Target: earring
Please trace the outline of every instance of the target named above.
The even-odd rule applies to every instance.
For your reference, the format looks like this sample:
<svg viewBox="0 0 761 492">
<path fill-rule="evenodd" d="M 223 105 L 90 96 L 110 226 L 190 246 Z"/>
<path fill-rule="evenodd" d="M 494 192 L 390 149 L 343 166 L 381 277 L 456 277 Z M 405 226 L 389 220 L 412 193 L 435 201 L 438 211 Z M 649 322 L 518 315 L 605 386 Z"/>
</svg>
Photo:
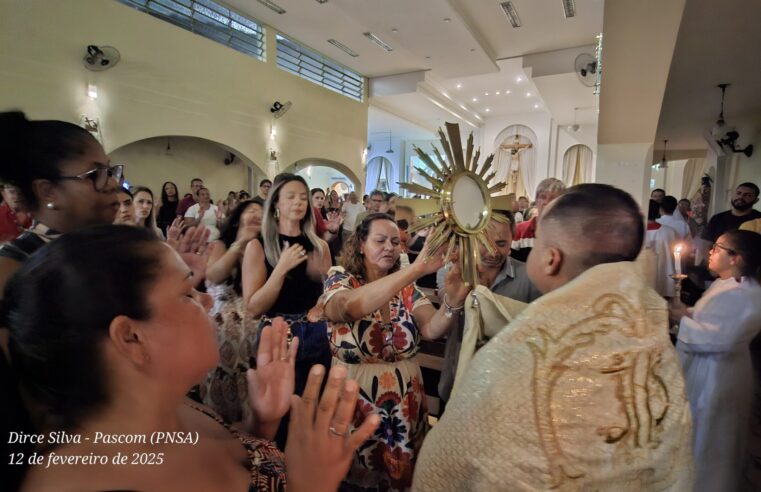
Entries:
<svg viewBox="0 0 761 492">
<path fill-rule="evenodd" d="M 48 202 L 46 205 L 47 209 L 51 210 L 55 210 L 56 208 L 55 204 L 51 202 Z"/>
<path fill-rule="evenodd" d="M 274 213 L 275 220 L 280 218 L 280 212 L 278 208 L 275 208 Z"/>
</svg>

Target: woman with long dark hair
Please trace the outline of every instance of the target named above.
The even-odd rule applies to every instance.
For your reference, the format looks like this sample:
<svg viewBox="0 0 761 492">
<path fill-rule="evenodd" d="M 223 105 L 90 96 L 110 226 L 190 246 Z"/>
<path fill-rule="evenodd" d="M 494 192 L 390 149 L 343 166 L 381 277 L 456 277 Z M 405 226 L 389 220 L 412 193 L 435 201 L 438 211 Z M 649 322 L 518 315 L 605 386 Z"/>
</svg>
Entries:
<svg viewBox="0 0 761 492">
<path fill-rule="evenodd" d="M 356 382 L 346 382 L 346 371 L 333 370 L 318 410 L 315 406 L 325 368 L 314 367 L 303 400 L 292 396 L 297 338 L 287 347 L 286 327 L 278 320 L 263 332 L 255 370 L 249 371 L 250 401 L 256 419 L 249 428 L 256 438 L 227 424 L 209 410 L 185 399 L 185 394 L 219 359 L 211 321 L 206 314 L 212 299 L 193 288 L 192 273 L 177 253 L 145 229 L 128 226 L 105 226 L 65 235 L 38 251 L 11 280 L 6 289 L 2 321 L 11 329 L 10 349 L 15 373 L 35 414 L 35 433 L 80 436 L 72 442 L 48 442 L 35 448 L 45 463 L 66 460 L 67 465 L 30 466 L 23 487 L 23 491 L 82 490 L 284 490 L 287 477 L 288 490 L 335 490 L 349 464 L 354 449 L 373 432 L 377 419 L 349 437 L 338 439 L 330 430 L 346 428 L 357 398 Z M 287 408 L 292 407 L 292 437 L 284 456 L 269 440 Z M 193 442 L 170 445 L 167 435 Z"/>
<path fill-rule="evenodd" d="M 162 185 L 161 197 L 161 201 L 156 218 L 157 225 L 167 238 L 167 230 L 175 219 L 177 215 L 177 207 L 179 203 L 178 190 L 175 183 L 168 181 Z"/>
<path fill-rule="evenodd" d="M 153 192 L 148 187 L 142 186 L 136 186 L 131 189 L 133 196 L 133 200 L 135 208 L 136 222 L 136 226 L 145 228 L 153 231 L 161 240 L 165 237 L 163 232 L 156 226 L 154 200 Z"/>
<path fill-rule="evenodd" d="M 696 491 L 751 490 L 741 485 L 742 471 L 745 463 L 750 424 L 750 416 L 755 385 L 751 360 L 750 343 L 761 330 L 761 235 L 748 231 L 731 231 L 720 236 L 710 250 L 708 268 L 718 277 L 693 308 L 688 308 L 676 300 L 670 307 L 670 318 L 679 324 L 677 348 L 684 371 L 687 392 L 692 414 L 694 434 L 693 447 L 696 475 Z"/>
<path fill-rule="evenodd" d="M 220 363 L 207 376 L 199 390 L 204 403 L 212 408 L 228 422 L 236 423 L 251 417 L 250 407 L 247 403 L 246 371 L 251 367 L 251 360 L 255 355 L 253 344 L 258 320 L 247 314 L 242 298 L 241 267 L 244 252 L 248 243 L 260 234 L 262 222 L 262 206 L 258 201 L 248 200 L 239 204 L 222 228 L 220 238 L 211 244 L 206 271 L 206 287 L 214 302 L 210 313 L 215 322 L 217 330 L 217 340 L 220 347 Z"/>
</svg>

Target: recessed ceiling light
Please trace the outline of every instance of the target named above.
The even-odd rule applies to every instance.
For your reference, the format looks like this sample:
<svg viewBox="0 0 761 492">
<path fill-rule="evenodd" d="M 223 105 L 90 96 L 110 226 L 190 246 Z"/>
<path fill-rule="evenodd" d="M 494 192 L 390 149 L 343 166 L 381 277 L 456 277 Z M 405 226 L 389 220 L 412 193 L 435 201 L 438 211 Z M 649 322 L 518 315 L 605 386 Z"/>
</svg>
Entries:
<svg viewBox="0 0 761 492">
<path fill-rule="evenodd" d="M 285 14 L 286 10 L 282 8 L 282 7 L 275 3 L 270 0 L 258 0 L 258 2 L 274 11 L 279 14 Z"/>
<path fill-rule="evenodd" d="M 489 92 L 485 92 L 484 95 L 485 96 L 489 96 Z"/>
<path fill-rule="evenodd" d="M 486 112 L 490 112 L 490 108 L 485 108 L 485 110 Z"/>
<path fill-rule="evenodd" d="M 496 91 L 495 93 L 496 95 L 500 95 L 502 93 L 500 91 Z"/>
<path fill-rule="evenodd" d="M 520 82 L 524 81 L 523 80 L 522 76 L 517 76 L 516 78 L 516 82 L 520 83 Z"/>
<path fill-rule="evenodd" d="M 459 89 L 463 88 L 462 87 L 462 85 L 463 84 L 460 83 L 456 84 L 456 88 Z"/>
<path fill-rule="evenodd" d="M 392 28 L 391 31 L 393 33 L 398 33 L 398 29 L 394 28 Z"/>
<path fill-rule="evenodd" d="M 478 98 L 474 97 L 472 99 L 473 102 L 477 102 L 478 100 Z"/>
<path fill-rule="evenodd" d="M 526 92 L 526 97 L 531 97 L 532 95 L 532 93 L 530 92 Z"/>
<path fill-rule="evenodd" d="M 391 52 L 392 50 L 391 46 L 389 45 L 376 35 L 371 32 L 366 32 L 362 34 L 387 52 Z M 263 0 L 258 0 L 261 1 Z"/>
<path fill-rule="evenodd" d="M 565 18 L 567 18 L 574 17 L 576 13 L 574 0 L 562 0 Z"/>
<path fill-rule="evenodd" d="M 444 18 L 443 21 L 447 23 L 451 22 L 451 18 Z"/>
<path fill-rule="evenodd" d="M 331 44 L 353 57 L 358 57 L 359 55 L 354 51 L 349 48 L 342 43 L 334 39 L 330 39 L 326 41 Z"/>
<path fill-rule="evenodd" d="M 510 90 L 506 90 L 505 93 L 506 94 L 511 94 L 511 91 Z"/>
<path fill-rule="evenodd" d="M 499 3 L 513 28 L 517 28 L 521 27 L 521 22 L 516 9 L 512 1 L 504 1 L 506 2 Z"/>
<path fill-rule="evenodd" d="M 539 104 L 534 104 L 534 108 L 537 109 L 539 108 Z"/>
</svg>

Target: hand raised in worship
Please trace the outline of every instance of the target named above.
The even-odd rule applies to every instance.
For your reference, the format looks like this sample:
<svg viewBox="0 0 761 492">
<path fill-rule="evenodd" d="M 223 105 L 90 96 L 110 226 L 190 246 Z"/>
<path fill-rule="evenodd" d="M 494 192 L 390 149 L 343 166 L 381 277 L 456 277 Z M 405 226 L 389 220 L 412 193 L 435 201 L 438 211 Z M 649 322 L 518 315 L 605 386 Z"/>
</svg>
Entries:
<svg viewBox="0 0 761 492">
<path fill-rule="evenodd" d="M 280 258 L 274 270 L 280 270 L 280 273 L 285 274 L 308 259 L 308 256 L 304 247 L 299 244 L 290 245 L 287 241 L 284 244 L 285 248 L 281 253 Z"/>
<path fill-rule="evenodd" d="M 188 228 L 185 234 L 180 240 L 177 248 L 176 248 L 183 260 L 193 272 L 193 279 L 196 286 L 204 279 L 208 258 L 209 251 L 208 246 L 208 239 L 211 231 L 202 224 L 196 227 L 192 227 Z"/>
<path fill-rule="evenodd" d="M 472 290 L 473 286 L 465 283 L 462 276 L 460 262 L 455 259 L 450 269 L 445 276 L 444 281 L 444 288 L 447 301 L 451 306 L 456 307 L 464 305 L 465 300 L 469 292 Z"/>
<path fill-rule="evenodd" d="M 285 451 L 289 491 L 308 491 L 312 492 L 335 491 L 347 473 L 355 450 L 374 433 L 380 422 L 379 416 L 375 414 L 369 415 L 357 430 L 351 433 L 351 425 L 354 415 L 359 389 L 358 384 L 352 380 L 347 381 L 347 369 L 342 366 L 334 366 L 331 370 L 327 384 L 318 405 L 319 393 L 325 370 L 322 365 L 314 365 L 310 371 L 303 397 L 291 396 L 291 414 L 288 438 Z"/>
<path fill-rule="evenodd" d="M 167 230 L 167 243 L 171 246 L 176 250 L 178 249 L 180 236 L 182 229 L 184 225 L 184 219 L 181 217 L 176 217 L 170 226 Z"/>
<path fill-rule="evenodd" d="M 225 217 L 224 209 L 222 206 L 218 206 L 215 211 L 215 214 L 217 222 L 220 223 L 224 221 Z"/>
<path fill-rule="evenodd" d="M 430 239 L 430 234 L 426 239 L 424 246 L 412 265 L 418 272 L 420 276 L 422 276 L 437 272 L 441 268 L 444 266 L 444 259 L 446 251 L 446 247 L 442 247 L 433 256 L 429 257 Z"/>
<path fill-rule="evenodd" d="M 326 226 L 328 231 L 333 234 L 339 232 L 340 228 L 344 221 L 343 216 L 338 212 L 334 211 L 327 214 L 327 219 Z"/>
<path fill-rule="evenodd" d="M 288 340 L 288 326 L 282 318 L 278 317 L 273 320 L 272 326 L 266 327 L 262 330 L 256 358 L 256 368 L 252 368 L 247 371 L 248 397 L 254 416 L 255 434 L 261 437 L 272 438 L 276 432 L 280 420 L 289 410 L 294 389 L 295 379 L 295 363 L 299 342 L 298 338 L 293 338 L 289 347 Z"/>
</svg>

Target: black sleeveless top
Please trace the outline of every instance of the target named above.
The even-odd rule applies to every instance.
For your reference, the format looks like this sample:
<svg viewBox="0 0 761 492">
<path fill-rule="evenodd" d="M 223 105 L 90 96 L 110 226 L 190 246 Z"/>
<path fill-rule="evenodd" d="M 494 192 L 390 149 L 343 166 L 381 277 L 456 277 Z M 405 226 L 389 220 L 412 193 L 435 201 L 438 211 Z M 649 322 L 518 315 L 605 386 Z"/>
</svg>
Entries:
<svg viewBox="0 0 761 492">
<path fill-rule="evenodd" d="M 307 274 L 307 262 L 303 262 L 286 274 L 281 290 L 275 302 L 265 314 L 270 317 L 278 314 L 304 314 L 316 304 L 322 292 L 322 282 L 311 280 Z M 285 249 L 284 242 L 288 241 L 288 245 L 299 244 L 304 247 L 307 253 L 311 253 L 315 249 L 310 241 L 303 235 L 294 237 L 281 234 L 279 236 L 281 249 Z M 272 273 L 275 267 L 269 264 L 265 255 L 265 263 L 268 279 Z M 263 240 L 260 235 L 257 239 L 264 249 Z"/>
</svg>

